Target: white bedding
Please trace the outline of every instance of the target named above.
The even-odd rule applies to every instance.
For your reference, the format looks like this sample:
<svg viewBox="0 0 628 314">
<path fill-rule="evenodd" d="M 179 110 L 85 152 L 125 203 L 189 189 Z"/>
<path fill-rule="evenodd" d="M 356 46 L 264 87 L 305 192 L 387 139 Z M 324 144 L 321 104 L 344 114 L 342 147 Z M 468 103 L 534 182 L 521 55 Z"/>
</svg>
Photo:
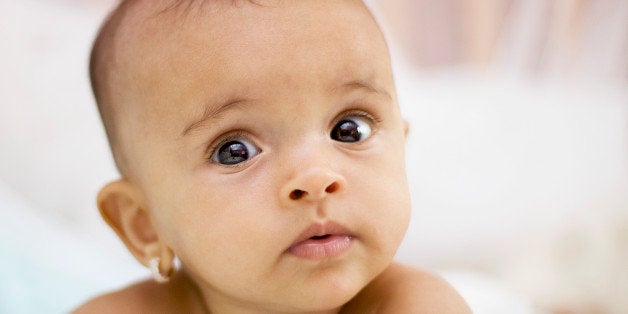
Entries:
<svg viewBox="0 0 628 314">
<path fill-rule="evenodd" d="M 115 249 L 96 234 L 91 234 L 68 228 L 60 223 L 55 217 L 42 217 L 42 210 L 36 210 L 18 195 L 0 181 L 0 279 L 0 313 L 64 313 L 87 298 L 100 292 L 115 288 L 144 274 L 142 269 L 136 266 L 121 248 Z"/>
</svg>

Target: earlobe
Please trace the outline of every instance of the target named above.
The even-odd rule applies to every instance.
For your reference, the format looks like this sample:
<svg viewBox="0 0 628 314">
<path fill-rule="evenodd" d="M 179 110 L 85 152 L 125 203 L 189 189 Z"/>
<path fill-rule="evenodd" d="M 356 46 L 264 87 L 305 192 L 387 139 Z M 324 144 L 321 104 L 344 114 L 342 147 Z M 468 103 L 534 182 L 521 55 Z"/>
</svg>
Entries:
<svg viewBox="0 0 628 314">
<path fill-rule="evenodd" d="M 170 250 L 160 242 L 149 215 L 145 208 L 139 192 L 131 183 L 123 179 L 111 182 L 101 189 L 97 198 L 97 202 L 99 210 L 103 218 L 116 233 L 126 246 L 139 262 L 147 266 L 151 257 L 161 257 L 164 253 L 164 249 Z"/>
</svg>

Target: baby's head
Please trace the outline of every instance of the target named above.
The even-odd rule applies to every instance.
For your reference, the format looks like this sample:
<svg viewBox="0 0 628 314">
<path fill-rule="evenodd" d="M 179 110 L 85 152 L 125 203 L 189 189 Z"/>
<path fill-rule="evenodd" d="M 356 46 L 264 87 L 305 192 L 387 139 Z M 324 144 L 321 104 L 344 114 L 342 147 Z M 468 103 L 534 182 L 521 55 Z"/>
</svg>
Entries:
<svg viewBox="0 0 628 314">
<path fill-rule="evenodd" d="M 139 0 L 125 2 L 109 18 L 96 41 L 91 64 L 92 83 L 116 162 L 123 178 L 104 187 L 98 199 L 100 211 L 137 259 L 146 266 L 153 257 L 161 258 L 160 271 L 171 269 L 173 255 L 180 257 L 182 272 L 192 280 L 209 307 L 237 306 L 280 311 L 333 309 L 347 302 L 389 265 L 407 227 L 410 208 L 404 161 L 405 126 L 398 107 L 387 48 L 378 26 L 361 0 L 244 1 Z"/>
</svg>

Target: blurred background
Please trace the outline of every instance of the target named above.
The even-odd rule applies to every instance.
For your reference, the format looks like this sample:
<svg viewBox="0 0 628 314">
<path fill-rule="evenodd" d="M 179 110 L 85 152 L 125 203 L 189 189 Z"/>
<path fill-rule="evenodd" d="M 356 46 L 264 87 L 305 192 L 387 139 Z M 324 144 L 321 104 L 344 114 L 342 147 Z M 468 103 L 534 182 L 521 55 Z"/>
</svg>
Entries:
<svg viewBox="0 0 628 314">
<path fill-rule="evenodd" d="M 414 210 L 410 228 L 397 256 L 400 261 L 439 272 L 465 296 L 476 313 L 628 313 L 628 164 L 628 0 L 371 0 L 369 4 L 383 27 L 390 43 L 402 110 L 410 125 L 407 162 Z M 0 200 L 0 313 L 65 312 L 91 296 L 128 284 L 147 275 L 100 219 L 95 204 L 95 196 L 100 187 L 117 176 L 89 86 L 87 70 L 89 49 L 100 23 L 116 0 L 0 0 Z"/>
</svg>

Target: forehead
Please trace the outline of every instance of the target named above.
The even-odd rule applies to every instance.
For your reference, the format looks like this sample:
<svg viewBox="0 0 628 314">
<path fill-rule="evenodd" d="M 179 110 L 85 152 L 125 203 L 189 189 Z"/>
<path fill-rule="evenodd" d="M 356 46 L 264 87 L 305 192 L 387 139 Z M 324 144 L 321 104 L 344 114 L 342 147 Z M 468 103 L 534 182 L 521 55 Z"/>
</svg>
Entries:
<svg viewBox="0 0 628 314">
<path fill-rule="evenodd" d="M 247 2 L 193 1 L 165 11 L 168 6 L 166 2 L 156 6 L 151 1 L 138 1 L 127 17 L 127 26 L 119 34 L 117 74 L 117 85 L 125 87 L 127 100 L 134 103 L 134 109 L 141 109 L 142 116 L 182 110 L 183 102 L 194 99 L 208 101 L 241 96 L 237 93 L 252 93 L 257 98 L 269 93 L 277 93 L 276 87 L 312 88 L 320 84 L 339 83 L 352 75 L 356 79 L 380 79 L 388 81 L 379 84 L 392 83 L 387 49 L 377 25 L 360 1 L 318 0 L 300 0 L 296 1 L 259 1 L 258 5 Z M 152 110 L 144 110 L 147 105 Z"/>
</svg>

